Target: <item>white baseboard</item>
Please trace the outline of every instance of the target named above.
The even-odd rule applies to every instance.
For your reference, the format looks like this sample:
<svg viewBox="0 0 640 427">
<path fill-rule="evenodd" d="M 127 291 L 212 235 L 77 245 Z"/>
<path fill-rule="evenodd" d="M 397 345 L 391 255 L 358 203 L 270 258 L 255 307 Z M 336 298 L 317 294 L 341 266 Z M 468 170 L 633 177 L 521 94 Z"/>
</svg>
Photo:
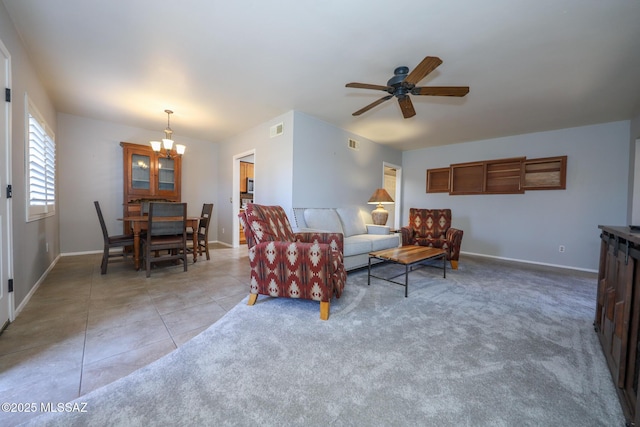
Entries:
<svg viewBox="0 0 640 427">
<path fill-rule="evenodd" d="M 581 271 L 594 273 L 598 273 L 598 270 L 581 268 L 571 266 L 556 264 L 538 262 L 527 260 L 518 259 L 502 257 L 470 252 L 461 251 L 461 255 L 466 255 L 482 257 L 496 259 L 523 263 L 537 265 L 552 267 Z"/>
<path fill-rule="evenodd" d="M 59 254 L 53 261 L 47 269 L 40 277 L 35 284 L 28 293 L 19 306 L 15 308 L 13 318 L 15 319 L 20 312 L 25 308 L 30 299 L 39 287 L 44 280 L 45 280 L 49 273 L 57 263 L 60 258 Z"/>
</svg>

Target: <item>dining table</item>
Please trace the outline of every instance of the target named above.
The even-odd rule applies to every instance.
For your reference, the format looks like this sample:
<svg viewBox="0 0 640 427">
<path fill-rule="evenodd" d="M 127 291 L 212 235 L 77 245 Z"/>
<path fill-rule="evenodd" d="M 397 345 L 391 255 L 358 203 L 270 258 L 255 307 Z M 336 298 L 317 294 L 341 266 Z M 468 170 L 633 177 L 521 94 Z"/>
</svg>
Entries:
<svg viewBox="0 0 640 427">
<path fill-rule="evenodd" d="M 146 215 L 139 215 L 137 216 L 126 216 L 120 219 L 126 223 L 128 222 L 131 226 L 134 238 L 134 263 L 136 270 L 140 270 L 140 236 L 141 232 L 147 230 L 149 217 Z M 202 218 L 199 216 L 187 216 L 185 223 L 186 227 L 190 227 L 194 230 L 193 237 L 193 259 L 196 263 L 198 254 L 198 235 L 197 231 L 199 222 Z M 162 220 L 169 221 L 177 219 L 173 217 L 163 217 L 161 218 L 155 218 L 154 220 Z"/>
</svg>

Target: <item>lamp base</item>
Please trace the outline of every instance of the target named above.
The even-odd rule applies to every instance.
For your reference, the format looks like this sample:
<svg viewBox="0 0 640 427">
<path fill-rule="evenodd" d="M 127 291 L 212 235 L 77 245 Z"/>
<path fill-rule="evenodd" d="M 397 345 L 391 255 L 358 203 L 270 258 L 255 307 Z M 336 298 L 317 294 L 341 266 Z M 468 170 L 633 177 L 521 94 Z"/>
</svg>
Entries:
<svg viewBox="0 0 640 427">
<path fill-rule="evenodd" d="M 387 211 L 381 206 L 383 205 L 379 205 L 378 207 L 371 212 L 371 214 L 374 225 L 382 225 L 382 226 L 386 225 L 387 220 L 389 215 Z"/>
</svg>

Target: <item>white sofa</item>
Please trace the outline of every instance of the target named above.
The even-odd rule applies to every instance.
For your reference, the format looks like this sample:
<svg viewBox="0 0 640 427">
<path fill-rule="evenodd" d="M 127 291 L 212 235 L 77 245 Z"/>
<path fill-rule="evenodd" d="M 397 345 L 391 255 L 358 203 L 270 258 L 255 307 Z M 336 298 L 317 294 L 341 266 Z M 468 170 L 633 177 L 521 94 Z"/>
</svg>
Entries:
<svg viewBox="0 0 640 427">
<path fill-rule="evenodd" d="M 297 230 L 302 231 L 310 230 L 335 232 L 344 233 L 344 262 L 346 271 L 368 266 L 368 252 L 400 246 L 400 233 L 390 233 L 390 227 L 373 225 L 370 212 L 356 207 L 347 208 L 293 208 L 293 212 Z"/>
</svg>

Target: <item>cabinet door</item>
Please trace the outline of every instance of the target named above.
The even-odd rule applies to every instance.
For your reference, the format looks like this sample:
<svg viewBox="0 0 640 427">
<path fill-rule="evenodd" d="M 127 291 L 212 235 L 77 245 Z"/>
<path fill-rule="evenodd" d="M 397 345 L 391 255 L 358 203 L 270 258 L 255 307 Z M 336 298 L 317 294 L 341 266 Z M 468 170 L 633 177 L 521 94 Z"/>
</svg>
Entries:
<svg viewBox="0 0 640 427">
<path fill-rule="evenodd" d="M 180 190 L 181 184 L 180 180 L 181 174 L 181 160 L 179 157 L 175 158 L 168 158 L 164 156 L 159 156 L 157 162 L 157 182 L 156 195 L 172 200 L 180 200 Z"/>
<path fill-rule="evenodd" d="M 617 386 L 623 388 L 625 384 L 629 336 L 629 326 L 632 298 L 633 273 L 635 261 L 632 257 L 627 258 L 624 251 L 615 249 L 615 243 L 608 247 L 604 278 L 600 282 L 600 290 L 602 301 L 602 306 L 600 312 L 600 338 L 606 359 Z"/>
<path fill-rule="evenodd" d="M 240 192 L 242 193 L 246 193 L 247 191 L 247 167 L 248 163 L 246 162 L 241 161 L 240 164 Z"/>
<path fill-rule="evenodd" d="M 151 154 L 142 152 L 138 152 L 129 149 L 125 149 L 125 186 L 128 188 L 126 192 L 130 195 L 144 196 L 148 196 L 152 194 L 155 187 L 155 160 Z"/>
<path fill-rule="evenodd" d="M 485 193 L 510 194 L 523 193 L 524 191 L 521 185 L 522 165 L 525 158 L 521 157 L 522 158 L 504 159 L 486 162 Z"/>
<path fill-rule="evenodd" d="M 471 162 L 473 163 L 453 164 L 450 166 L 451 188 L 450 195 L 468 194 L 480 194 L 484 192 L 485 162 Z"/>
</svg>

